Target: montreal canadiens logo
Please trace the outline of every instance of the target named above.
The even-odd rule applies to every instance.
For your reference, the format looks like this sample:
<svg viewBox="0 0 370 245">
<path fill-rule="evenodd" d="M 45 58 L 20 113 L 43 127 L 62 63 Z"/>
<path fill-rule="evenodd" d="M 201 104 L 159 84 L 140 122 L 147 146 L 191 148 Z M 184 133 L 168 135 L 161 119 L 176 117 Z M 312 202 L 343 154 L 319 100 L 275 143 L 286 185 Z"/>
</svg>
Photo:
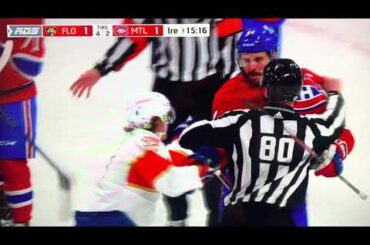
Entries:
<svg viewBox="0 0 370 245">
<path fill-rule="evenodd" d="M 294 104 L 294 109 L 299 112 L 302 113 L 316 113 L 320 114 L 324 110 L 325 110 L 327 100 L 325 92 L 318 87 L 317 86 L 307 85 L 303 85 L 302 88 L 299 98 Z"/>
<path fill-rule="evenodd" d="M 114 26 L 113 31 L 114 36 L 122 36 L 126 34 L 127 34 L 128 30 L 126 26 Z"/>
<path fill-rule="evenodd" d="M 319 95 L 323 94 L 322 90 L 314 86 L 308 85 L 303 85 L 301 91 L 299 98 L 299 100 L 308 100 L 313 98 Z"/>
<path fill-rule="evenodd" d="M 348 154 L 348 147 L 346 142 L 340 139 L 338 139 L 334 142 L 340 147 L 341 151 L 343 160 Z"/>
</svg>

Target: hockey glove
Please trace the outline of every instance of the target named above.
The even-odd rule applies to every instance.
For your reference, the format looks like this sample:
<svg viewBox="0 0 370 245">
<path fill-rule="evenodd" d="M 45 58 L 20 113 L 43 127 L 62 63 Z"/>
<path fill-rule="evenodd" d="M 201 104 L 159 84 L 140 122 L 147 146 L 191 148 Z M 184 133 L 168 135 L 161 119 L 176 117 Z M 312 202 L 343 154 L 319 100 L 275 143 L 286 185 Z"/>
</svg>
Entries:
<svg viewBox="0 0 370 245">
<path fill-rule="evenodd" d="M 223 168 L 226 164 L 227 162 L 225 153 L 223 149 L 222 148 L 218 148 L 207 146 L 202 146 L 192 155 L 188 158 L 192 158 L 196 163 L 197 164 L 204 164 L 209 166 L 211 171 L 217 168 Z"/>
<path fill-rule="evenodd" d="M 329 148 L 323 152 L 319 158 L 318 159 L 314 159 L 312 163 L 312 166 L 315 171 L 315 175 L 318 176 L 323 175 L 321 176 L 328 177 L 334 177 L 338 176 L 342 173 L 343 169 L 343 161 L 336 144 L 331 144 Z"/>
</svg>

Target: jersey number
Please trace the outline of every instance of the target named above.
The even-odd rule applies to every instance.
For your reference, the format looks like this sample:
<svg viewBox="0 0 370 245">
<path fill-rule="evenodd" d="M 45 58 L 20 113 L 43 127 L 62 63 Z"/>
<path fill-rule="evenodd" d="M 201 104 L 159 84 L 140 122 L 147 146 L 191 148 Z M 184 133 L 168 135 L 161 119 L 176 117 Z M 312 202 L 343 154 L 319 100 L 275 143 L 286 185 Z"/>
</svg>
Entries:
<svg viewBox="0 0 370 245">
<path fill-rule="evenodd" d="M 31 52 L 35 52 L 40 51 L 40 38 L 25 38 L 25 39 L 20 49 L 24 49 L 29 47 L 30 45 L 31 47 Z"/>
<path fill-rule="evenodd" d="M 291 162 L 293 154 L 294 143 L 295 143 L 293 139 L 291 138 L 280 138 L 278 143 L 277 152 L 277 160 L 278 162 L 287 163 Z M 261 139 L 261 144 L 259 156 L 261 160 L 266 161 L 273 161 L 276 155 L 275 151 L 276 147 L 276 138 L 271 136 L 262 136 Z"/>
</svg>

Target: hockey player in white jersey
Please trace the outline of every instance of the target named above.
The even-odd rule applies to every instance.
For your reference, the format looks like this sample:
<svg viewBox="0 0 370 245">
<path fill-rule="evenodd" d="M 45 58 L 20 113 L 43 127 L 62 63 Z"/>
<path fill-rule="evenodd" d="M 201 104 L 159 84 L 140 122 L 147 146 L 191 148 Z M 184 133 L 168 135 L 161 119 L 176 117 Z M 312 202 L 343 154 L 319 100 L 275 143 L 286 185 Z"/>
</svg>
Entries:
<svg viewBox="0 0 370 245">
<path fill-rule="evenodd" d="M 219 155 L 215 152 L 206 156 L 173 146 L 165 146 L 162 141 L 166 139 L 168 125 L 175 120 L 174 110 L 165 96 L 155 92 L 149 92 L 139 95 L 128 105 L 125 116 L 127 121 L 124 128 L 125 134 L 124 139 L 116 154 L 107 165 L 104 177 L 96 183 L 90 203 L 83 209 L 76 211 L 75 216 L 76 226 L 148 226 L 152 224 L 155 214 L 155 209 L 162 193 L 168 196 L 174 197 L 203 186 L 202 178 L 221 163 Z"/>
</svg>

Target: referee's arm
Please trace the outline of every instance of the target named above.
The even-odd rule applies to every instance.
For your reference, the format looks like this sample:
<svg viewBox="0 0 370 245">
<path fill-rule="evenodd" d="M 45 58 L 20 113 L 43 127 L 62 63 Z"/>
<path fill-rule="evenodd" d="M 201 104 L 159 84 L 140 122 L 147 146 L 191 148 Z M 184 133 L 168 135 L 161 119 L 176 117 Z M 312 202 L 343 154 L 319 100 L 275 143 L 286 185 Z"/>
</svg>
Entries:
<svg viewBox="0 0 370 245">
<path fill-rule="evenodd" d="M 144 50 L 148 43 L 149 39 L 145 37 L 125 37 L 121 38 L 118 38 L 114 44 L 106 53 L 104 57 L 101 61 L 96 64 L 94 68 L 98 70 L 101 75 L 103 76 L 107 74 L 113 70 L 117 71 L 121 69 L 127 62 L 133 59 L 137 56 Z M 122 20 L 122 24 L 145 24 L 152 23 L 150 19 L 127 19 Z"/>
<path fill-rule="evenodd" d="M 199 121 L 193 124 L 183 131 L 179 139 L 179 143 L 182 147 L 190 149 L 195 151 L 201 146 L 209 146 L 222 147 L 227 148 L 232 144 L 232 140 L 237 124 L 238 120 L 242 114 L 238 114 L 240 115 L 235 115 L 221 118 L 216 120 L 210 121 L 205 120 Z"/>
<path fill-rule="evenodd" d="M 335 92 L 336 93 L 329 93 L 327 109 L 323 114 L 314 114 L 305 116 L 310 120 L 313 125 L 314 133 L 320 137 L 316 140 L 322 143 L 321 145 L 325 145 L 329 146 L 329 144 L 333 143 L 340 135 L 345 125 L 345 108 L 343 96 L 339 93 Z"/>
</svg>

